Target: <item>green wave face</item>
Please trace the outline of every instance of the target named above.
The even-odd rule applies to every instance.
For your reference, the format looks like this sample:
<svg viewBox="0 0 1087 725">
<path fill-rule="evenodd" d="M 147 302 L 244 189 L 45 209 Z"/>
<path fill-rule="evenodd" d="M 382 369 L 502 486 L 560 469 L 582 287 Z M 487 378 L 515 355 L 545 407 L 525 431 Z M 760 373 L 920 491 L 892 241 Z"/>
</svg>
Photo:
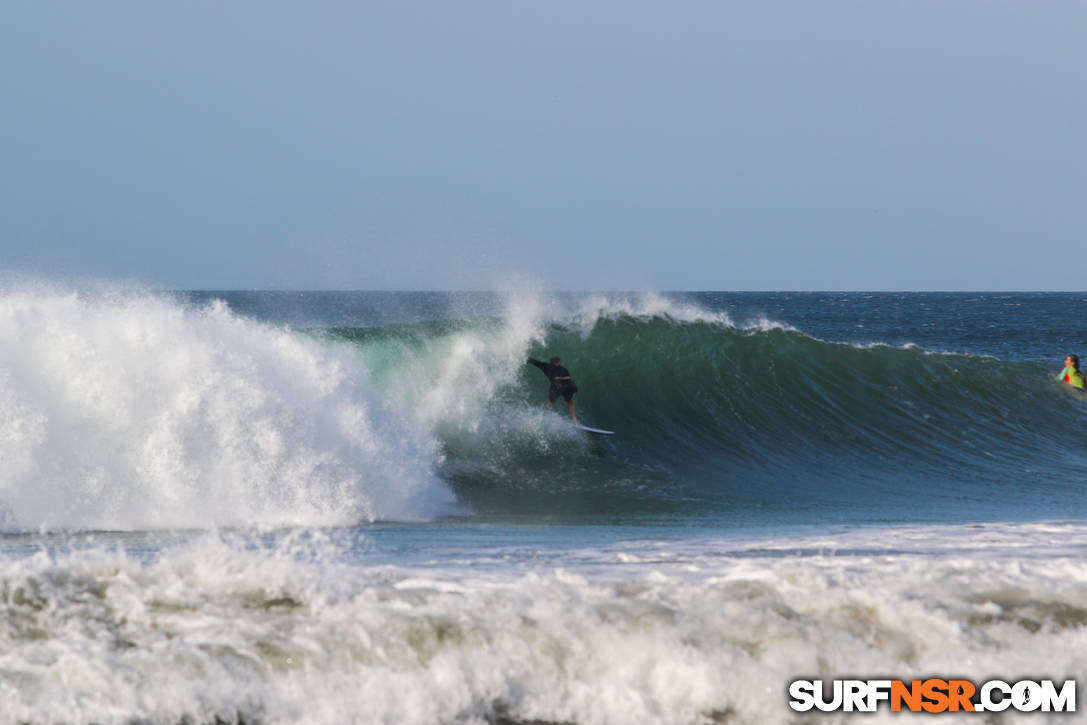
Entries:
<svg viewBox="0 0 1087 725">
<path fill-rule="evenodd" d="M 959 506 L 1030 505 L 1040 496 L 1065 496 L 1074 477 L 1087 472 L 1087 455 L 1076 427 L 1061 423 L 1084 415 L 1083 402 L 1054 384 L 1049 371 L 1030 363 L 1010 363 L 984 356 L 934 353 L 916 347 L 856 346 L 822 341 L 788 328 L 769 326 L 741 329 L 721 321 L 679 321 L 667 316 L 613 315 L 587 324 L 550 324 L 515 332 L 501 318 L 334 331 L 358 347 L 379 388 L 430 423 L 444 451 L 440 471 L 464 503 L 478 511 L 513 514 L 689 513 L 693 510 L 867 510 L 877 506 L 902 513 L 923 508 L 928 518 Z M 523 364 L 526 356 L 545 358 L 558 354 L 581 388 L 575 400 L 583 422 L 617 431 L 613 439 L 590 438 L 568 426 L 561 400 L 556 413 L 544 413 L 547 381 L 536 368 Z"/>
</svg>

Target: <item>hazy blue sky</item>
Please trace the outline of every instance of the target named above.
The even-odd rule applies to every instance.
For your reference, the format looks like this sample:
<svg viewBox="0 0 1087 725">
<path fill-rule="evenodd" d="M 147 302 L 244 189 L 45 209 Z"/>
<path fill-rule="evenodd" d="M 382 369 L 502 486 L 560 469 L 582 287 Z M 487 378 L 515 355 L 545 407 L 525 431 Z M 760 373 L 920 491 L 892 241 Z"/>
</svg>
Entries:
<svg viewBox="0 0 1087 725">
<path fill-rule="evenodd" d="M 1083 290 L 1087 236 L 1087 2 L 970 1 L 534 2 L 301 2 L 230 0 L 184 2 L 4 0 L 0 31 L 0 269 L 135 280 L 170 288 L 489 289 L 516 275 L 564 289 L 718 289 Z"/>
</svg>

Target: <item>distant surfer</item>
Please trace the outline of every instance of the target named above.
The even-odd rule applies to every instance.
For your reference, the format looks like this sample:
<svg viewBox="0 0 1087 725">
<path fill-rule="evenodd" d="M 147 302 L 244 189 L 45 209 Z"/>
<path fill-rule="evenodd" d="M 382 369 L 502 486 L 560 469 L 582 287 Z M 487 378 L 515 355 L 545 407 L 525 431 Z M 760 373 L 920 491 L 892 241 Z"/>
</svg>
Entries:
<svg viewBox="0 0 1087 725">
<path fill-rule="evenodd" d="M 560 357 L 556 356 L 551 358 L 549 362 L 543 362 L 530 357 L 527 362 L 541 369 L 550 381 L 547 406 L 549 410 L 560 396 L 564 398 L 568 405 L 571 417 L 574 423 L 580 425 L 572 398 L 578 389 L 568 370 L 562 366 Z"/>
<path fill-rule="evenodd" d="M 1073 354 L 1069 354 L 1065 360 L 1065 367 L 1060 374 L 1060 378 L 1063 382 L 1071 385 L 1079 390 L 1083 391 L 1085 387 L 1084 377 L 1079 368 L 1079 359 L 1077 355 Z"/>
</svg>

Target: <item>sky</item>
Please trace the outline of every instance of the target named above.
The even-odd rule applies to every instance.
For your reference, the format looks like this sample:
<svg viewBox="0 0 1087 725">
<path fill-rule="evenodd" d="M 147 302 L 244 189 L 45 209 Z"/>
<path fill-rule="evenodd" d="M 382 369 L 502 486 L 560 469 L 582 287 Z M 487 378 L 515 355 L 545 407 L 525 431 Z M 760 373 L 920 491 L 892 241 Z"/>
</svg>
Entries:
<svg viewBox="0 0 1087 725">
<path fill-rule="evenodd" d="M 174 289 L 496 289 L 516 278 L 567 290 L 1083 290 L 1082 260 L 1087 256 L 1087 3 L 981 0 L 703 1 L 295 1 L 5 0 L 0 42 L 0 270 L 50 278 L 89 277 Z"/>
</svg>

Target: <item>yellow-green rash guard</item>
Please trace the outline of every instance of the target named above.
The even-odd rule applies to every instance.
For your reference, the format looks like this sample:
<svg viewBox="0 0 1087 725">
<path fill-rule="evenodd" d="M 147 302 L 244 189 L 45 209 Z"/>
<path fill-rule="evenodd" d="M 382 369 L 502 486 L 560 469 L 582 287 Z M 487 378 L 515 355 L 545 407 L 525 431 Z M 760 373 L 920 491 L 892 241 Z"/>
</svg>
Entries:
<svg viewBox="0 0 1087 725">
<path fill-rule="evenodd" d="M 1066 366 L 1062 372 L 1060 378 L 1063 382 L 1067 383 L 1081 390 L 1083 390 L 1085 386 L 1083 374 L 1071 366 Z"/>
</svg>

